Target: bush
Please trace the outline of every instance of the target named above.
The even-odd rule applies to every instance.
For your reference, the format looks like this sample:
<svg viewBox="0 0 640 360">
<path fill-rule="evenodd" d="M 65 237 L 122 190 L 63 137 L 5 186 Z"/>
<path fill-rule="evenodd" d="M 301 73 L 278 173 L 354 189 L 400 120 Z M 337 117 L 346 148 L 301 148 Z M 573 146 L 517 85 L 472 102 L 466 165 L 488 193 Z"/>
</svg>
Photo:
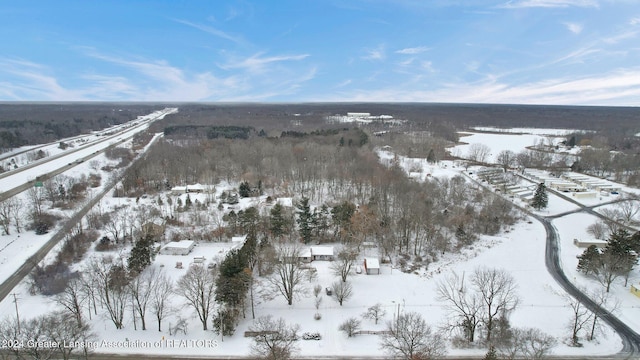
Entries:
<svg viewBox="0 0 640 360">
<path fill-rule="evenodd" d="M 70 279 L 78 275 L 69 271 L 69 267 L 63 263 L 57 262 L 54 264 L 48 265 L 44 267 L 36 266 L 29 275 L 30 281 L 30 291 L 32 294 L 53 295 L 57 294 L 63 291 Z"/>
<path fill-rule="evenodd" d="M 51 228 L 54 227 L 58 219 L 58 217 L 52 214 L 46 213 L 42 213 L 35 217 L 29 227 L 30 230 L 34 230 L 37 235 L 47 234 Z"/>
<path fill-rule="evenodd" d="M 104 251 L 108 251 L 112 249 L 113 247 L 111 240 L 111 239 L 107 238 L 109 237 L 103 236 L 95 246 L 95 250 L 100 252 Z"/>
</svg>

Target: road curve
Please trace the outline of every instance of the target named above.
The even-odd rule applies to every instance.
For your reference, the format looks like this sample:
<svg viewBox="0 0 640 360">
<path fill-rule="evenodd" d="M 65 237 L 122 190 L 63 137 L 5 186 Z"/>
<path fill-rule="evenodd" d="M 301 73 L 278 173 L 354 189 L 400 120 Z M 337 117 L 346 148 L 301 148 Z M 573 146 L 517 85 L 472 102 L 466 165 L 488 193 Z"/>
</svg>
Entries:
<svg viewBox="0 0 640 360">
<path fill-rule="evenodd" d="M 577 299 L 590 310 L 596 314 L 616 331 L 621 338 L 623 343 L 623 349 L 619 354 L 621 358 L 630 359 L 636 359 L 640 354 L 640 335 L 633 330 L 609 311 L 603 308 L 597 304 L 582 292 L 573 284 L 569 281 L 564 273 L 560 264 L 558 242 L 558 235 L 555 227 L 551 224 L 551 220 L 534 214 L 530 214 L 544 225 L 547 235 L 547 239 L 545 255 L 545 263 L 549 273 L 566 292 Z"/>
</svg>

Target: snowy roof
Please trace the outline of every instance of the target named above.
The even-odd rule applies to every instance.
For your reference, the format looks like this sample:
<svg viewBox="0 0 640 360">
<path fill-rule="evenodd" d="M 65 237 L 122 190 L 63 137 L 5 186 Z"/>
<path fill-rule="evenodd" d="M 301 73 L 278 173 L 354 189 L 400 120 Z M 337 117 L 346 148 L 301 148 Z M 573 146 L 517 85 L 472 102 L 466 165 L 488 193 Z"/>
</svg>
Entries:
<svg viewBox="0 0 640 360">
<path fill-rule="evenodd" d="M 176 248 L 187 249 L 193 246 L 194 242 L 193 240 L 183 240 L 176 242 L 174 241 L 170 242 L 163 246 L 163 248 Z"/>
<path fill-rule="evenodd" d="M 328 256 L 333 256 L 334 254 L 334 250 L 333 246 L 314 246 L 316 247 L 311 247 L 310 252 L 315 256 L 323 256 L 321 255 Z"/>
<path fill-rule="evenodd" d="M 310 258 L 311 256 L 311 249 L 302 249 L 299 254 L 299 257 L 306 258 Z"/>
<path fill-rule="evenodd" d="M 231 238 L 231 241 L 234 242 L 239 242 L 244 243 L 247 237 L 247 235 L 243 235 L 241 236 L 235 236 Z"/>
<path fill-rule="evenodd" d="M 372 258 L 366 257 L 368 258 L 365 258 L 366 267 L 369 269 L 371 269 L 380 268 L 379 261 L 377 258 Z"/>
</svg>

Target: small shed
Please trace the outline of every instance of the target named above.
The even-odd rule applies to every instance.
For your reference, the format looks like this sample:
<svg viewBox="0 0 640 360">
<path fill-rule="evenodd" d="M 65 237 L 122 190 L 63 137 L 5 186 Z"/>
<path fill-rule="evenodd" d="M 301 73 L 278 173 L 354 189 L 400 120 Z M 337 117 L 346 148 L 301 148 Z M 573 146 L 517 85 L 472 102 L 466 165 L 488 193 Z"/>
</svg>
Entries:
<svg viewBox="0 0 640 360">
<path fill-rule="evenodd" d="M 600 249 L 604 249 L 608 243 L 608 241 L 604 240 L 594 239 L 584 240 L 574 239 L 573 241 L 574 245 L 578 247 L 579 248 L 588 248 L 593 245 Z"/>
<path fill-rule="evenodd" d="M 160 254 L 165 255 L 188 255 L 192 251 L 195 246 L 195 242 L 191 240 L 182 240 L 177 242 L 170 242 L 163 246 L 160 251 Z"/>
<path fill-rule="evenodd" d="M 378 274 L 380 274 L 380 267 L 379 260 L 376 258 L 365 258 L 364 261 L 364 265 L 365 271 L 367 275 Z"/>
<path fill-rule="evenodd" d="M 314 260 L 320 260 L 333 261 L 334 259 L 334 247 L 332 246 L 312 246 L 310 250 L 311 252 L 311 259 Z"/>
</svg>

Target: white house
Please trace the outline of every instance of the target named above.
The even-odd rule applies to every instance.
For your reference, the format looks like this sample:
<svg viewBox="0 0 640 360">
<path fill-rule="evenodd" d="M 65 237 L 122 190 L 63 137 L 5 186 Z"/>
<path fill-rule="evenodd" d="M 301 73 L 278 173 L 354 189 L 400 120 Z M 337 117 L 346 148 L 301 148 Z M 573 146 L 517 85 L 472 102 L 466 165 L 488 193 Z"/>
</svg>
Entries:
<svg viewBox="0 0 640 360">
<path fill-rule="evenodd" d="M 334 247 L 332 246 L 313 246 L 310 248 L 311 254 L 311 259 L 314 260 L 326 260 L 330 261 L 334 260 Z"/>
<path fill-rule="evenodd" d="M 192 251 L 195 246 L 195 242 L 191 240 L 182 240 L 177 242 L 170 242 L 163 246 L 160 251 L 160 254 L 165 255 L 188 255 Z"/>
</svg>

